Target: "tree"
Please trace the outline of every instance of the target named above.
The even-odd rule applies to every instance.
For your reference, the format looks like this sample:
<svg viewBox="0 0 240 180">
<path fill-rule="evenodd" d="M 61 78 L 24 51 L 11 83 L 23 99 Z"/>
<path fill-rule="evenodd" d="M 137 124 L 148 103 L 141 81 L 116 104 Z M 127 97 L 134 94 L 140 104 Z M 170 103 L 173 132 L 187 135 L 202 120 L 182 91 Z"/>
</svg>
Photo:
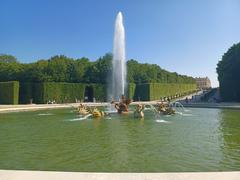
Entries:
<svg viewBox="0 0 240 180">
<path fill-rule="evenodd" d="M 111 63 L 112 65 L 112 55 L 109 53 L 104 56 L 99 58 L 97 61 L 93 62 L 91 66 L 89 66 L 88 70 L 87 70 L 85 75 L 85 79 L 88 79 L 89 82 L 96 83 L 107 83 L 107 82 L 109 79 L 108 78 L 112 69 L 110 68 L 112 68 Z"/>
<path fill-rule="evenodd" d="M 17 60 L 14 56 L 5 54 L 0 54 L 0 62 L 9 63 L 13 63 L 13 62 L 17 63 Z"/>
<path fill-rule="evenodd" d="M 68 72 L 72 75 L 70 75 L 70 82 L 76 82 L 74 83 L 81 82 L 87 82 L 89 78 L 85 78 L 84 76 L 85 76 L 87 70 L 91 64 L 90 60 L 88 58 L 82 57 L 84 58 L 78 59 L 72 64 L 71 71 L 69 68 Z"/>
<path fill-rule="evenodd" d="M 85 83 L 99 83 L 104 84 L 111 80 L 112 62 L 112 54 L 108 53 L 95 61 L 91 61 L 87 58 L 74 59 L 61 55 L 54 56 L 47 60 L 43 59 L 37 61 L 37 62 L 25 64 L 19 63 L 14 56 L 8 55 L 4 55 L 0 56 L 0 81 L 17 80 L 23 82 L 62 82 Z M 147 64 L 149 63 L 142 64 L 137 61 L 132 59 L 132 60 L 127 61 L 127 81 L 131 83 L 193 83 L 196 81 L 191 77 L 185 76 L 174 73 L 169 72 L 163 69 L 155 64 Z"/>
<path fill-rule="evenodd" d="M 180 75 L 176 73 L 172 73 L 167 71 L 163 69 L 159 66 L 155 64 L 149 64 L 147 63 L 143 64 L 139 63 L 135 60 L 132 59 L 127 62 L 128 75 L 127 76 L 129 82 L 134 83 L 195 83 L 195 79 L 191 77 Z"/>
<path fill-rule="evenodd" d="M 220 93 L 223 100 L 228 101 L 240 101 L 240 75 L 239 71 L 240 67 L 240 43 L 236 44 L 235 44 L 231 47 L 228 50 L 222 57 L 222 59 L 218 62 L 217 67 L 218 78 L 220 86 Z"/>
</svg>

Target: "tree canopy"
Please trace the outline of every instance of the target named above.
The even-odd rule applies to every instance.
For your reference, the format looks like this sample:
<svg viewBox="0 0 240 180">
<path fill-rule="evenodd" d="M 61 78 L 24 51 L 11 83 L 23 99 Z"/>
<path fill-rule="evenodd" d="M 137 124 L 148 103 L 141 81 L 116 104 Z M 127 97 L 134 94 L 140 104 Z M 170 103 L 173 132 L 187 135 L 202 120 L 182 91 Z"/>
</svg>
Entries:
<svg viewBox="0 0 240 180">
<path fill-rule="evenodd" d="M 220 93 L 223 100 L 228 101 L 240 101 L 240 72 L 239 74 L 240 66 L 240 43 L 236 44 L 235 44 L 231 47 L 228 50 L 222 57 L 222 59 L 218 62 L 217 67 L 218 78 L 220 85 Z"/>
<path fill-rule="evenodd" d="M 1 54 L 0 56 L 0 81 L 10 81 L 14 80 L 22 82 L 65 82 L 80 83 L 78 82 L 87 83 L 107 83 L 110 73 L 112 70 L 112 55 L 109 53 L 92 62 L 89 58 L 83 57 L 79 59 L 75 59 L 71 58 L 61 55 L 54 56 L 48 59 L 42 59 L 32 63 L 20 63 L 14 56 Z M 163 69 L 155 64 L 146 64 L 138 63 L 138 61 L 132 59 L 127 62 L 127 67 L 128 71 L 127 78 L 128 82 L 133 83 L 195 83 L 194 78 L 187 76 L 169 72 Z"/>
<path fill-rule="evenodd" d="M 3 62 L 8 63 L 17 62 L 17 60 L 14 56 L 6 54 L 0 54 L 0 63 Z"/>
</svg>

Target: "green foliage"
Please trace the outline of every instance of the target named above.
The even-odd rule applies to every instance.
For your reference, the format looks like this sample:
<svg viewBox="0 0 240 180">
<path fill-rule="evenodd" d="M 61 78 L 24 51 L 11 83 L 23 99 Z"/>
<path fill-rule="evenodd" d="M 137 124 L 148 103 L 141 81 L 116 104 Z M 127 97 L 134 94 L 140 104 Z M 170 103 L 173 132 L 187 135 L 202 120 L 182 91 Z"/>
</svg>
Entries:
<svg viewBox="0 0 240 180">
<path fill-rule="evenodd" d="M 234 44 L 223 56 L 221 61 L 217 64 L 217 68 L 218 78 L 220 85 L 220 92 L 221 96 L 224 101 L 240 101 L 240 75 L 239 71 L 240 67 L 240 43 L 236 44 Z"/>
<path fill-rule="evenodd" d="M 19 100 L 20 104 L 29 104 L 31 99 L 33 103 L 44 103 L 43 96 L 44 92 L 43 91 L 43 87 L 44 87 L 43 83 L 32 83 L 26 82 L 28 83 L 20 83 L 20 87 L 19 92 L 20 95 Z"/>
<path fill-rule="evenodd" d="M 0 82 L 3 81 L 18 81 L 18 79 L 22 78 L 20 77 L 22 72 L 23 72 L 24 68 L 23 70 L 23 65 L 16 62 L 7 63 L 5 62 L 0 62 Z"/>
<path fill-rule="evenodd" d="M 105 84 L 91 84 L 90 86 L 94 87 L 93 88 L 93 96 L 96 100 L 97 101 L 102 101 L 100 102 L 107 101 L 107 85 Z"/>
<path fill-rule="evenodd" d="M 73 63 L 72 70 L 67 71 L 72 75 L 68 76 L 70 77 L 69 80 L 71 82 L 79 83 L 80 82 L 89 82 L 89 76 L 88 78 L 86 74 L 87 72 L 87 71 L 90 67 L 92 63 L 89 60 L 89 59 L 82 57 L 84 58 L 78 59 Z"/>
<path fill-rule="evenodd" d="M 49 101 L 49 100 L 53 101 L 54 100 L 59 103 L 68 102 L 75 102 L 76 99 L 81 100 L 82 100 L 83 102 L 86 89 L 86 87 L 90 87 L 94 90 L 92 96 L 98 101 L 105 101 L 107 97 L 106 94 L 106 86 L 102 84 L 92 84 L 74 83 L 41 83 L 43 86 L 41 91 L 40 89 L 40 93 L 42 91 L 43 96 L 42 94 L 43 99 L 37 102 L 45 103 Z"/>
<path fill-rule="evenodd" d="M 155 100 L 160 99 L 164 97 L 169 97 L 177 95 L 182 95 L 187 94 L 196 90 L 197 88 L 196 84 L 186 84 L 168 83 L 151 83 L 153 84 L 149 84 L 150 88 L 150 96 L 149 100 Z"/>
<path fill-rule="evenodd" d="M 24 104 L 28 104 L 30 101 L 30 99 L 33 99 L 33 103 L 48 103 L 46 102 L 55 100 L 57 102 L 55 103 L 75 102 L 77 98 L 77 100 L 84 100 L 85 90 L 86 92 L 86 87 L 89 87 L 93 89 L 93 93 L 92 96 L 98 101 L 105 101 L 107 100 L 106 91 L 106 85 L 102 84 L 94 84 L 72 83 L 61 83 L 47 82 L 45 83 L 21 83 L 20 86 L 20 103 Z"/>
<path fill-rule="evenodd" d="M 128 98 L 133 99 L 135 99 L 135 97 L 134 97 L 136 93 L 135 90 L 136 92 L 136 84 L 132 83 L 129 83 L 128 86 L 127 94 Z"/>
<path fill-rule="evenodd" d="M 11 63 L 15 62 L 16 64 L 17 60 L 14 56 L 5 54 L 0 54 L 0 62 L 9 63 Z"/>
<path fill-rule="evenodd" d="M 97 100 L 107 100 L 106 85 L 111 80 L 112 62 L 112 54 L 106 54 L 105 56 L 101 57 L 95 61 L 91 61 L 87 58 L 75 59 L 64 56 L 65 55 L 54 56 L 46 60 L 43 59 L 33 63 L 24 64 L 20 63 L 12 55 L 4 55 L 0 56 L 0 81 L 19 81 L 21 85 L 20 88 L 20 103 L 29 103 L 32 98 L 34 103 L 45 103 L 50 100 L 54 100 L 58 102 L 75 102 L 75 99 L 83 99 L 86 85 L 85 84 L 93 90 L 93 96 Z M 195 80 L 191 77 L 180 75 L 176 73 L 172 73 L 165 70 L 154 64 L 143 64 L 139 63 L 135 60 L 131 60 L 127 62 L 128 75 L 127 73 L 127 80 L 130 85 L 128 91 L 128 96 L 135 99 L 148 100 L 159 96 L 152 93 L 149 85 L 145 83 L 154 83 L 189 84 L 195 83 Z"/>
<path fill-rule="evenodd" d="M 136 87 L 134 96 L 134 100 L 147 101 L 151 100 L 150 99 L 150 84 L 137 84 Z"/>
<path fill-rule="evenodd" d="M 22 104 L 28 104 L 30 103 L 30 99 L 34 98 L 33 97 L 33 92 L 34 92 L 32 87 L 33 85 L 33 83 L 22 83 L 20 84 L 19 95 L 19 103 Z"/>
<path fill-rule="evenodd" d="M 0 85 L 0 104 L 18 104 L 19 96 L 19 82 L 15 81 L 11 81 L 13 82 L 1 82 Z"/>
<path fill-rule="evenodd" d="M 95 83 L 100 83 L 104 84 L 108 82 L 108 78 L 110 74 L 111 70 L 112 59 L 112 55 L 110 54 L 106 54 L 106 55 L 100 58 L 96 61 L 91 64 L 88 68 L 85 75 L 86 82 Z"/>
<path fill-rule="evenodd" d="M 22 82 L 54 82 L 83 83 L 95 83 L 106 84 L 110 80 L 110 76 L 112 69 L 112 54 L 106 54 L 105 56 L 101 57 L 95 61 L 91 61 L 87 58 L 75 59 L 64 56 L 65 55 L 54 56 L 49 59 L 45 60 L 38 60 L 37 62 L 26 64 L 22 64 L 16 61 L 13 56 L 7 55 L 2 55 L 2 61 L 0 55 L 0 81 L 10 81 L 14 80 Z M 157 65 L 153 64 L 143 64 L 139 63 L 135 60 L 131 60 L 127 62 L 128 75 L 127 73 L 127 79 L 129 83 L 134 83 L 138 84 L 145 83 L 193 83 L 196 81 L 191 77 L 185 76 L 174 73 L 169 72 L 161 68 Z"/>
<path fill-rule="evenodd" d="M 47 103 L 49 100 L 52 101 L 54 100 L 59 103 L 70 102 L 75 102 L 76 99 L 81 100 L 85 99 L 84 98 L 85 84 L 75 83 L 42 83 L 43 87 L 42 88 L 43 98 L 41 102 L 42 103 Z"/>
<path fill-rule="evenodd" d="M 158 100 L 165 97 L 169 97 L 177 95 L 182 95 L 187 94 L 196 90 L 196 84 L 188 84 L 170 83 L 147 83 L 143 84 L 137 84 L 134 86 L 133 84 L 129 84 L 129 97 L 135 100 L 135 101 L 142 100 L 140 101 Z"/>
<path fill-rule="evenodd" d="M 148 63 L 143 64 L 139 63 L 135 60 L 131 60 L 127 62 L 128 73 L 127 76 L 129 82 L 132 83 L 140 84 L 147 83 L 191 83 L 189 84 L 195 83 L 195 79 L 191 77 L 186 76 L 177 74 L 178 73 L 172 73 L 165 70 L 159 67 L 158 65 L 154 64 L 146 64 Z"/>
</svg>

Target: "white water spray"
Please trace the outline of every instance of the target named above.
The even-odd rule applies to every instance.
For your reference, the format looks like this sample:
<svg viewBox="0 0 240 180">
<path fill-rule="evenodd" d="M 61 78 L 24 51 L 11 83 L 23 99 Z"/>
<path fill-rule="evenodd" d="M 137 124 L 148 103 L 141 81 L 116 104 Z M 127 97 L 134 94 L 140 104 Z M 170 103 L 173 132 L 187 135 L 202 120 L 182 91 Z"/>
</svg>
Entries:
<svg viewBox="0 0 240 180">
<path fill-rule="evenodd" d="M 123 17 L 121 12 L 119 12 L 116 18 L 115 25 L 114 39 L 113 52 L 112 71 L 112 80 L 110 89 L 110 93 L 109 95 L 116 100 L 117 100 L 121 97 L 120 96 L 125 94 L 126 82 L 126 66 L 125 47 L 125 30 L 123 24 Z"/>
</svg>

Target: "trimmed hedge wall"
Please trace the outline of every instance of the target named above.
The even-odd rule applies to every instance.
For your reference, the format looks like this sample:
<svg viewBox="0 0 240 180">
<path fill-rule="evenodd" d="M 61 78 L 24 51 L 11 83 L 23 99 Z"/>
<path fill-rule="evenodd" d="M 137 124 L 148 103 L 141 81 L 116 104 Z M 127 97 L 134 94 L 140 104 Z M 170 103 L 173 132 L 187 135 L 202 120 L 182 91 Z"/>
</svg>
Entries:
<svg viewBox="0 0 240 180">
<path fill-rule="evenodd" d="M 20 87 L 19 91 L 20 91 L 19 103 L 22 104 L 26 104 L 30 103 L 30 99 L 34 98 L 33 97 L 32 93 L 34 92 L 32 88 L 32 85 L 34 84 L 30 83 L 20 83 Z"/>
<path fill-rule="evenodd" d="M 135 97 L 134 97 L 136 93 L 135 90 L 136 92 L 136 84 L 132 83 L 129 83 L 128 85 L 127 94 L 128 98 L 133 99 L 135 99 Z"/>
<path fill-rule="evenodd" d="M 10 81 L 12 82 L 0 82 L 0 104 L 18 104 L 19 96 L 19 82 L 15 81 Z"/>
<path fill-rule="evenodd" d="M 137 100 L 144 101 L 149 101 L 150 99 L 150 84 L 137 84 L 135 90 L 134 98 L 132 99 L 139 101 Z"/>
<path fill-rule="evenodd" d="M 51 101 L 55 100 L 58 103 L 71 102 L 75 102 L 76 99 L 83 100 L 84 98 L 85 86 L 86 86 L 85 84 L 75 83 L 42 83 L 43 85 L 42 93 L 43 93 L 42 103 L 47 103 L 50 99 Z"/>
<path fill-rule="evenodd" d="M 195 91 L 197 88 L 196 84 L 183 84 L 165 83 L 148 83 L 144 84 L 136 84 L 138 85 L 133 84 L 129 84 L 128 87 L 128 97 L 133 99 L 136 101 L 140 100 L 143 101 L 156 100 L 160 99 L 164 97 L 171 96 L 175 96 L 176 94 L 181 95 L 182 95 Z"/>
<path fill-rule="evenodd" d="M 103 84 L 93 84 L 89 85 L 93 88 L 93 97 L 95 97 L 96 101 L 101 101 L 99 102 L 107 101 L 107 85 Z"/>
<path fill-rule="evenodd" d="M 190 93 L 196 90 L 197 88 L 196 84 L 182 84 L 164 83 L 153 83 L 149 84 L 150 95 L 149 100 L 156 100 L 164 97 L 171 96 L 175 96 L 177 94 L 182 95 Z"/>
<path fill-rule="evenodd" d="M 30 99 L 33 99 L 33 103 L 41 104 L 46 103 L 50 100 L 51 101 L 55 100 L 58 103 L 63 103 L 68 102 L 70 103 L 75 102 L 76 99 L 81 100 L 83 101 L 84 99 L 86 88 L 92 88 L 93 92 L 93 98 L 94 96 L 97 101 L 106 101 L 107 98 L 106 87 L 104 84 L 94 84 L 72 83 L 60 83 L 49 82 L 45 83 L 21 83 L 20 86 L 20 103 L 22 104 L 26 104 L 30 103 Z"/>
<path fill-rule="evenodd" d="M 29 104 L 31 99 L 33 100 L 33 103 L 43 103 L 43 83 L 20 83 L 20 96 L 19 100 L 20 104 Z"/>
<path fill-rule="evenodd" d="M 49 82 L 47 83 L 20 83 L 20 103 L 25 104 L 30 103 L 30 99 L 33 99 L 33 103 L 46 103 L 50 100 L 51 101 L 55 100 L 58 103 L 73 102 L 77 99 L 83 101 L 86 94 L 87 90 L 91 89 L 92 94 L 90 96 L 95 97 L 96 101 L 107 101 L 107 85 L 103 84 L 93 84 L 71 83 L 59 83 Z M 129 83 L 128 85 L 127 96 L 132 99 L 136 101 L 140 100 L 142 101 L 157 100 L 167 96 L 184 95 L 191 92 L 196 90 L 196 84 L 185 84 L 163 83 L 155 83 L 137 84 Z"/>
</svg>

